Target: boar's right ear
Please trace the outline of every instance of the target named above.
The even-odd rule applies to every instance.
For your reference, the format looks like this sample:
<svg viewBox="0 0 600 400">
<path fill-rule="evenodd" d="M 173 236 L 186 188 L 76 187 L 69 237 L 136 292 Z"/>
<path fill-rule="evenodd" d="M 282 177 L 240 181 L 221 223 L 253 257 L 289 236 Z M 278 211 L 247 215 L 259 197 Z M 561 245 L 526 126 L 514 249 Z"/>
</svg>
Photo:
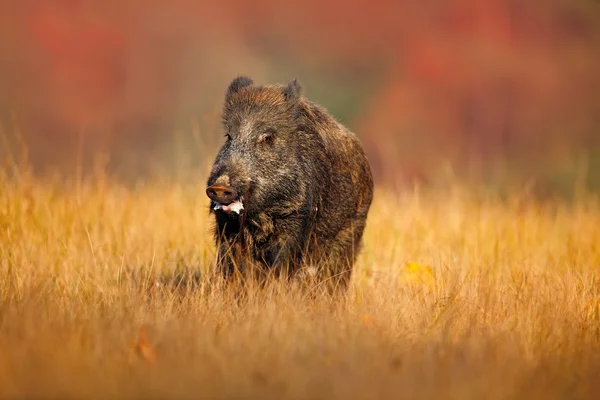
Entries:
<svg viewBox="0 0 600 400">
<path fill-rule="evenodd" d="M 284 96 L 287 101 L 297 101 L 300 97 L 302 93 L 302 87 L 298 80 L 294 79 L 288 83 L 283 92 Z"/>
<path fill-rule="evenodd" d="M 227 90 L 226 97 L 226 99 L 229 99 L 231 95 L 235 94 L 236 93 L 241 89 L 245 87 L 247 87 L 253 84 L 253 83 L 252 79 L 246 76 L 238 76 L 231 82 Z"/>
</svg>

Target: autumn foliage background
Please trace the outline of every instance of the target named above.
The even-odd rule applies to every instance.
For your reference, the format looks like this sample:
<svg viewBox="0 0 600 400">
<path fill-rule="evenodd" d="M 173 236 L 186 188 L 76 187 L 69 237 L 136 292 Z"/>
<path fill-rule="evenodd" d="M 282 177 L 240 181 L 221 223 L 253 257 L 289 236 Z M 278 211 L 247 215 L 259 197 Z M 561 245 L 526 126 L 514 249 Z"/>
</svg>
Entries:
<svg viewBox="0 0 600 400">
<path fill-rule="evenodd" d="M 56 170 L 70 175 L 78 162 L 87 171 L 101 152 L 110 171 L 123 178 L 134 179 L 159 172 L 184 174 L 208 163 L 221 141 L 219 114 L 226 86 L 236 74 L 249 74 L 260 84 L 300 78 L 308 97 L 322 104 L 363 139 L 378 183 L 400 188 L 415 181 L 434 184 L 457 178 L 494 184 L 529 183 L 542 193 L 569 192 L 574 181 L 600 189 L 600 5 L 595 1 L 543 0 L 495 0 L 417 1 L 378 0 L 281 2 L 276 0 L 201 2 L 186 0 L 137 2 L 132 0 L 95 2 L 77 0 L 47 1 L 24 0 L 0 4 L 0 120 L 5 137 L 0 156 L 19 155 L 23 143 L 27 143 L 29 160 L 38 171 Z"/>
</svg>

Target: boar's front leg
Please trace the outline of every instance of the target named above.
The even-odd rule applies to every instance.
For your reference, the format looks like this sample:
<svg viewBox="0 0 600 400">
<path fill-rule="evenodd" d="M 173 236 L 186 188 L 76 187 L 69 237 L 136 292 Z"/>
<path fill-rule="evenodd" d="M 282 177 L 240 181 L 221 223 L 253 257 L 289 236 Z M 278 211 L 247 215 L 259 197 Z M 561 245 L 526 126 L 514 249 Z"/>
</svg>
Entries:
<svg viewBox="0 0 600 400">
<path fill-rule="evenodd" d="M 291 277 L 300 267 L 302 263 L 304 236 L 304 227 L 305 223 L 302 218 L 290 218 L 283 221 L 279 221 L 276 232 L 263 244 L 260 252 L 259 257 L 267 270 L 277 276 L 286 276 Z"/>
</svg>

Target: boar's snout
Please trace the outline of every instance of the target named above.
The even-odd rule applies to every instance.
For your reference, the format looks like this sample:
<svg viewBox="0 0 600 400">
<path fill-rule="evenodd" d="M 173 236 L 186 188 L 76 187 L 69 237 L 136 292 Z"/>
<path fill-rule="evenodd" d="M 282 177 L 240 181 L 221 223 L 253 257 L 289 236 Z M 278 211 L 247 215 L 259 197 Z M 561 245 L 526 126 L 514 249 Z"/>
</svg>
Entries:
<svg viewBox="0 0 600 400">
<path fill-rule="evenodd" d="M 222 185 L 212 185 L 207 188 L 206 191 L 207 196 L 214 201 L 221 204 L 228 204 L 232 202 L 237 199 L 238 195 L 237 191 L 230 187 Z"/>
</svg>

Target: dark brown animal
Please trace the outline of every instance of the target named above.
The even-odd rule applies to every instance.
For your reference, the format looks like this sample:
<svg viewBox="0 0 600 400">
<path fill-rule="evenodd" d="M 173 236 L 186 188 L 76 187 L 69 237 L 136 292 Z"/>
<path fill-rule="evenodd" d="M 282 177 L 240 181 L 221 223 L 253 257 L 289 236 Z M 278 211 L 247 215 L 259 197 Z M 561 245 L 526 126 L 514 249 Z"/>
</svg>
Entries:
<svg viewBox="0 0 600 400">
<path fill-rule="evenodd" d="M 337 121 L 323 108 L 302 97 L 300 84 L 295 80 L 286 85 L 255 85 L 250 78 L 241 76 L 234 79 L 227 89 L 222 117 L 226 140 L 218 152 L 208 180 L 206 191 L 216 223 L 214 234 L 218 248 L 217 271 L 227 276 L 236 271 L 246 272 L 252 270 L 292 275 L 305 267 L 312 267 L 320 281 L 330 287 L 346 288 L 351 277 L 352 269 L 361 248 L 362 237 L 373 194 L 373 183 L 371 169 L 357 137 Z"/>
</svg>

